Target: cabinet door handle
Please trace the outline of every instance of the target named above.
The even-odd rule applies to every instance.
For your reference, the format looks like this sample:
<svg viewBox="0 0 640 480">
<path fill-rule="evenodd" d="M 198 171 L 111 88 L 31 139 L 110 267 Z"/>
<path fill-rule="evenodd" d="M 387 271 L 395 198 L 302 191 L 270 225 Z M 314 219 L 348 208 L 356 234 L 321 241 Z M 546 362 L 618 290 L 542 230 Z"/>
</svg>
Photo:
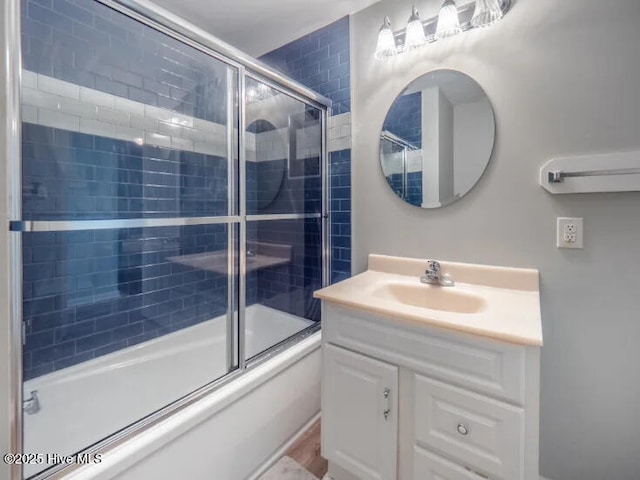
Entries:
<svg viewBox="0 0 640 480">
<path fill-rule="evenodd" d="M 463 435 L 467 435 L 469 433 L 469 429 L 468 428 L 465 424 L 461 423 L 460 422 L 457 426 L 457 430 L 459 434 Z"/>
<path fill-rule="evenodd" d="M 390 388 L 386 387 L 383 391 L 383 396 L 386 400 L 386 408 L 383 412 L 383 414 L 385 421 L 387 421 L 391 413 L 391 408 L 390 404 L 391 400 L 391 392 Z"/>
</svg>

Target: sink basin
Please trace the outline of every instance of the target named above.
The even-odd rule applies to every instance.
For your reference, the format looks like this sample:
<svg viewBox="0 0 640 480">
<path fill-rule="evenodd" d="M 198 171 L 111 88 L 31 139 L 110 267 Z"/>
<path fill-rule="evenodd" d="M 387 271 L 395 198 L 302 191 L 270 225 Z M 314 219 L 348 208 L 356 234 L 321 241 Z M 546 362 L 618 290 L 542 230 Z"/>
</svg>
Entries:
<svg viewBox="0 0 640 480">
<path fill-rule="evenodd" d="M 407 305 L 417 307 L 447 312 L 469 314 L 478 313 L 486 309 L 487 303 L 483 297 L 458 290 L 454 287 L 447 287 L 405 282 L 385 282 L 374 289 L 373 296 L 381 297 Z"/>
<path fill-rule="evenodd" d="M 456 281 L 455 287 L 422 284 L 419 279 L 424 273 L 429 259 L 395 257 L 370 254 L 367 270 L 350 278 L 316 291 L 313 296 L 322 300 L 328 311 L 334 308 L 353 308 L 384 321 L 407 322 L 415 326 L 433 326 L 519 344 L 542 346 L 539 283 L 539 272 L 534 269 L 511 268 L 440 261 L 442 271 Z"/>
</svg>

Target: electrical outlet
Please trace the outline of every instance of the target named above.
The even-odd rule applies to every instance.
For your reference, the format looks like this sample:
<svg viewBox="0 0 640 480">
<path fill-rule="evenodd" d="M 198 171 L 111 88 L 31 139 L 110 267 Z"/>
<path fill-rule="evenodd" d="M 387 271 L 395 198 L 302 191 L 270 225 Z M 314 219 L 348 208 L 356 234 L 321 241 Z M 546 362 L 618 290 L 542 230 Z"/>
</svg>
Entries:
<svg viewBox="0 0 640 480">
<path fill-rule="evenodd" d="M 557 248 L 583 249 L 583 218 L 577 218 L 557 217 Z"/>
</svg>

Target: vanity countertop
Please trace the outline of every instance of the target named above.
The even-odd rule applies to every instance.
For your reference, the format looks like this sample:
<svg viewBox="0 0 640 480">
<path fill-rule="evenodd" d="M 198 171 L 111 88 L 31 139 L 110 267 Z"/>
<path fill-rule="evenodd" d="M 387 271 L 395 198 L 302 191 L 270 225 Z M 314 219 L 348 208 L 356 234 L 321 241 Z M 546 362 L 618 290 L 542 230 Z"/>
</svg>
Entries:
<svg viewBox="0 0 640 480">
<path fill-rule="evenodd" d="M 371 254 L 369 258 L 369 269 L 365 272 L 343 281 L 315 292 L 314 296 L 319 299 L 402 321 L 435 326 L 524 345 L 541 346 L 543 342 L 539 294 L 539 272 L 534 269 L 511 268 L 449 262 L 441 261 L 442 272 L 451 276 L 457 283 L 452 287 L 422 284 L 419 279 L 424 273 L 428 260 L 376 255 Z M 424 300 L 433 308 L 416 305 Z"/>
</svg>

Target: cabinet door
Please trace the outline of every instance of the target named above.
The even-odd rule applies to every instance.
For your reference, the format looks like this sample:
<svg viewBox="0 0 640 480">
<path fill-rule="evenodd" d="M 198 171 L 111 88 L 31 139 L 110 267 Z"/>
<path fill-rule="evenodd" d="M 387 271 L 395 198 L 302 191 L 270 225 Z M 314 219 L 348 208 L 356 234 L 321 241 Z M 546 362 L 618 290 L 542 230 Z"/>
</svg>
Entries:
<svg viewBox="0 0 640 480">
<path fill-rule="evenodd" d="M 397 417 L 398 367 L 329 344 L 325 344 L 322 401 L 322 453 L 324 457 L 340 466 L 362 480 L 396 480 L 397 444 Z"/>
</svg>

